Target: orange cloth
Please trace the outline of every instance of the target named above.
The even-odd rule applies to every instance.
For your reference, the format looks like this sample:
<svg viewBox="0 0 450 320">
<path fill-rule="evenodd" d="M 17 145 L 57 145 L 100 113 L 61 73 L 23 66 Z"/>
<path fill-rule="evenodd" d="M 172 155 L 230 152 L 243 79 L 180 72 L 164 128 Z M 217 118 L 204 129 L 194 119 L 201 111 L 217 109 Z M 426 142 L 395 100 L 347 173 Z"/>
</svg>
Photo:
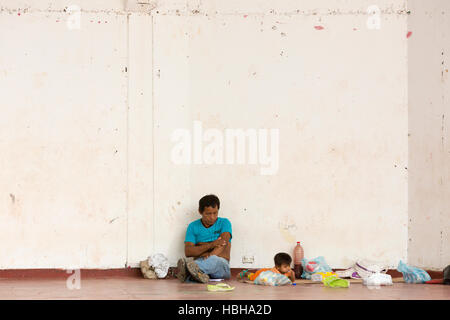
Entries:
<svg viewBox="0 0 450 320">
<path fill-rule="evenodd" d="M 267 271 L 271 271 L 280 274 L 282 273 L 275 267 L 271 268 L 265 268 L 261 269 L 254 273 L 248 276 L 249 280 L 254 281 L 262 272 Z M 286 276 L 289 278 L 289 277 L 292 272 L 292 270 L 291 270 L 288 272 L 283 274 Z"/>
</svg>

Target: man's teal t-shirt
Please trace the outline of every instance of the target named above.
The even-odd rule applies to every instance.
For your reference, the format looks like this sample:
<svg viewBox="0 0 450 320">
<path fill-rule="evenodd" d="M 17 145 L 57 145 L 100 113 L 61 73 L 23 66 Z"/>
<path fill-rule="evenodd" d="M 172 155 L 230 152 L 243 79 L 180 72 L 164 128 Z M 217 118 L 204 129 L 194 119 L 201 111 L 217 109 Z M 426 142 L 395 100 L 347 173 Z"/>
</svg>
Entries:
<svg viewBox="0 0 450 320">
<path fill-rule="evenodd" d="M 185 242 L 191 242 L 195 244 L 202 242 L 211 242 L 217 240 L 220 235 L 224 232 L 229 232 L 232 236 L 232 231 L 231 222 L 226 218 L 222 218 L 218 217 L 218 218 L 214 224 L 208 228 L 204 227 L 200 219 L 194 221 L 190 223 L 187 229 L 185 240 Z M 231 236 L 230 241 L 231 243 Z"/>
</svg>

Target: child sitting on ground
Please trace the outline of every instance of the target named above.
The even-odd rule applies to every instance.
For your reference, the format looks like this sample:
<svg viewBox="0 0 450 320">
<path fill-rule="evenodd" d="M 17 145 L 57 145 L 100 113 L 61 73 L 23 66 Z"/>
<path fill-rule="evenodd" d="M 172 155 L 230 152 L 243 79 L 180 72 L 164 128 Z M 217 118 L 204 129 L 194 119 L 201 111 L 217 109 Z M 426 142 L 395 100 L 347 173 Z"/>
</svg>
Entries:
<svg viewBox="0 0 450 320">
<path fill-rule="evenodd" d="M 271 268 L 265 268 L 261 269 L 254 273 L 248 273 L 248 270 L 245 270 L 238 275 L 238 280 L 247 280 L 254 281 L 262 272 L 267 271 L 271 271 L 275 273 L 282 274 L 289 278 L 294 284 L 295 280 L 295 275 L 293 271 L 290 266 L 292 259 L 289 254 L 285 253 L 277 253 L 274 258 L 275 267 Z"/>
</svg>

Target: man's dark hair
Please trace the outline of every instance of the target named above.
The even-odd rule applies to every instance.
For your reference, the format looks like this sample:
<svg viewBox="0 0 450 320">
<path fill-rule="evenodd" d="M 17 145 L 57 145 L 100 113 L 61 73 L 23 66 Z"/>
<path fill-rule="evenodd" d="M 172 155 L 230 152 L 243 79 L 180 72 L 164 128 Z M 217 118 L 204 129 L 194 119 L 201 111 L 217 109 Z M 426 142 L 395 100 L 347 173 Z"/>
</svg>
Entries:
<svg viewBox="0 0 450 320">
<path fill-rule="evenodd" d="M 211 194 L 203 197 L 199 200 L 199 210 L 202 214 L 206 206 L 207 207 L 213 207 L 213 208 L 217 206 L 217 209 L 220 209 L 220 201 L 218 197 L 215 195 Z"/>
<path fill-rule="evenodd" d="M 277 253 L 274 258 L 274 261 L 276 266 L 280 266 L 283 264 L 291 265 L 292 259 L 289 254 L 285 253 Z"/>
</svg>

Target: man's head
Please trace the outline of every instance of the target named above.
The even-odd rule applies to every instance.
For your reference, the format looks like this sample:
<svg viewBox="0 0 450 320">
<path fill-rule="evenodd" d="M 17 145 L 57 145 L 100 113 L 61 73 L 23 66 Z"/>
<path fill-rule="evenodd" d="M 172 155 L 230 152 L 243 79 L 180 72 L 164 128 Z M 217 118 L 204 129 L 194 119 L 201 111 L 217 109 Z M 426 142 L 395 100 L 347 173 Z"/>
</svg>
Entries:
<svg viewBox="0 0 450 320">
<path fill-rule="evenodd" d="M 292 261 L 292 259 L 289 254 L 285 253 L 279 253 L 275 255 L 274 259 L 275 267 L 283 274 L 291 270 L 290 266 Z"/>
<path fill-rule="evenodd" d="M 210 194 L 212 195 L 207 195 L 203 197 L 199 200 L 199 212 L 202 216 L 202 221 L 205 225 L 207 227 L 213 225 L 216 221 L 218 217 L 218 212 L 220 208 L 220 201 L 218 197 L 214 195 Z"/>
</svg>

